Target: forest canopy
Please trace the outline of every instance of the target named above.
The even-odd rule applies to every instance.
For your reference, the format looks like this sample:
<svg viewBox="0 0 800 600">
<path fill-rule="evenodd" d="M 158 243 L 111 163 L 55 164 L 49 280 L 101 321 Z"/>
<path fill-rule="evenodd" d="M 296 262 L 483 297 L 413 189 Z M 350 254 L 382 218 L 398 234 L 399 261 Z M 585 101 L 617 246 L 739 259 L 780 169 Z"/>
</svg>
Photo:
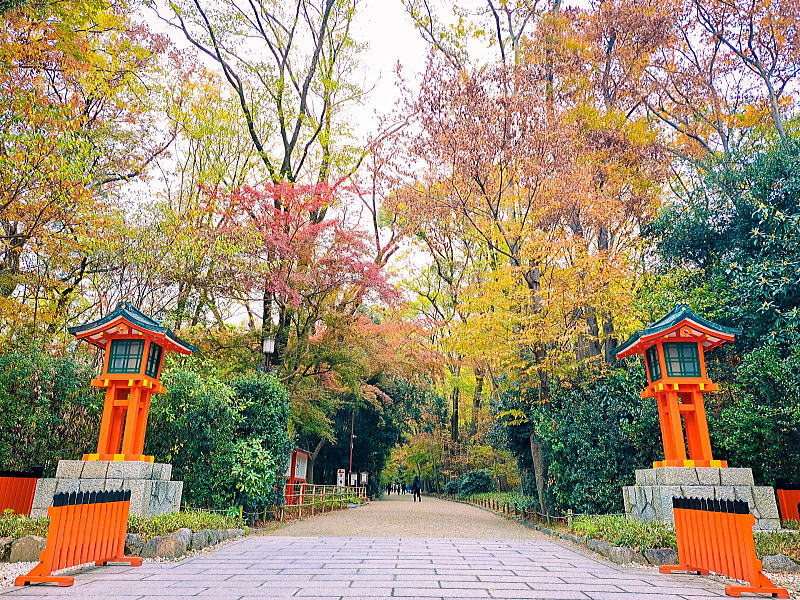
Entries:
<svg viewBox="0 0 800 600">
<path fill-rule="evenodd" d="M 632 332 L 684 302 L 706 318 L 745 330 L 736 342 L 709 355 L 709 372 L 721 390 L 707 399 L 714 452 L 735 466 L 751 466 L 760 484 L 795 477 L 800 470 L 800 408 L 795 381 L 800 371 L 800 137 L 797 102 L 800 73 L 800 10 L 794 0 L 615 0 L 592 2 L 401 0 L 406 21 L 427 47 L 422 78 L 397 70 L 397 107 L 381 107 L 364 134 L 353 117 L 370 101 L 370 52 L 358 28 L 368 0 L 181 0 L 167 4 L 133 0 L 0 1 L 0 360 L 29 378 L 20 386 L 3 373 L 0 394 L 5 433 L 30 422 L 71 441 L 24 455 L 29 462 L 74 458 L 90 443 L 97 404 L 87 385 L 99 359 L 66 330 L 106 314 L 127 300 L 201 348 L 193 357 L 169 359 L 166 380 L 175 388 L 151 414 L 165 439 L 153 442 L 157 458 L 174 460 L 187 478 L 209 476 L 206 493 L 189 483 L 193 502 L 210 506 L 269 504 L 274 479 L 223 475 L 236 460 L 253 472 L 278 472 L 292 443 L 312 451 L 311 476 L 328 483 L 348 459 L 351 421 L 358 430 L 353 467 L 392 479 L 421 475 L 432 490 L 470 471 L 490 472 L 499 490 L 522 486 L 547 511 L 619 512 L 621 485 L 660 454 L 656 408 L 639 396 L 645 380 L 641 360 L 616 361 L 615 350 Z M 167 438 L 180 435 L 179 419 L 213 419 L 225 425 L 183 449 Z M 212 471 L 192 475 L 192 457 L 214 455 Z M 251 426 L 262 418 L 285 424 L 286 437 Z M 52 391 L 29 386 L 44 373 L 57 373 Z M 42 401 L 30 415 L 31 393 Z"/>
</svg>

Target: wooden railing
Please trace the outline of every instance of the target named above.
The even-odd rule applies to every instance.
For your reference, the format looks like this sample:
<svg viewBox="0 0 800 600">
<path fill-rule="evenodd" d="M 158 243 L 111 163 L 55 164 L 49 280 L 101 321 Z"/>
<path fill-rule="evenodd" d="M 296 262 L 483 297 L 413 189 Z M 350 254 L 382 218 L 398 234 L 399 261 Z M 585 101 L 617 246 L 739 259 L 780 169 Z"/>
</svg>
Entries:
<svg viewBox="0 0 800 600">
<path fill-rule="evenodd" d="M 278 510 L 278 519 L 283 520 L 311 516 L 318 513 L 328 512 L 344 508 L 351 503 L 363 503 L 368 499 L 366 487 L 344 487 L 329 485 L 319 485 L 300 483 L 286 484 L 284 492 L 286 504 Z"/>
</svg>

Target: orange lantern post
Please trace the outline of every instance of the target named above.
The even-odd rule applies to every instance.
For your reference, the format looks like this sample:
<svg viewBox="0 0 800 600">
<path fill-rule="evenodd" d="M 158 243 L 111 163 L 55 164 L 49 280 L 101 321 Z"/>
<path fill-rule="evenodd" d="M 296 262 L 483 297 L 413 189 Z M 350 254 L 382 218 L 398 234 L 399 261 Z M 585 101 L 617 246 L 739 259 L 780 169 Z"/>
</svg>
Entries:
<svg viewBox="0 0 800 600">
<path fill-rule="evenodd" d="M 181 340 L 170 330 L 140 311 L 130 303 L 123 302 L 110 314 L 96 321 L 69 329 L 70 333 L 104 350 L 103 374 L 91 381 L 92 386 L 106 389 L 105 401 L 96 453 L 84 454 L 83 461 L 136 461 L 153 462 L 153 456 L 145 455 L 143 449 L 151 395 L 167 392 L 160 380 L 164 352 L 173 351 L 187 355 L 197 351 L 196 347 Z"/>
<path fill-rule="evenodd" d="M 718 391 L 718 386 L 707 377 L 704 354 L 741 334 L 741 329 L 722 326 L 707 320 L 694 313 L 687 304 L 679 304 L 669 313 L 646 328 L 638 331 L 617 350 L 617 359 L 640 353 L 644 356 L 648 385 L 641 394 L 643 398 L 654 397 L 657 402 L 665 460 L 654 462 L 653 467 L 727 467 L 727 463 L 713 458 L 703 397 L 704 393 Z"/>
</svg>

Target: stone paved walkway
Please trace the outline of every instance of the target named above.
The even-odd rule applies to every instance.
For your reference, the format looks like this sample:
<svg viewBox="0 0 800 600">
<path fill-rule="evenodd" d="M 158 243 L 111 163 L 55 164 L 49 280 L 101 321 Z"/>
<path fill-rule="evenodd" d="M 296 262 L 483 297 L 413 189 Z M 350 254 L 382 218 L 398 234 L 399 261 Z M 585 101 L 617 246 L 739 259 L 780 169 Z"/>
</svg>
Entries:
<svg viewBox="0 0 800 600">
<path fill-rule="evenodd" d="M 700 600 L 724 597 L 723 584 L 710 578 L 659 575 L 654 569 L 627 569 L 604 563 L 532 532 L 537 539 L 486 539 L 419 537 L 250 537 L 178 563 L 146 563 L 140 568 L 117 566 L 86 569 L 77 575 L 73 588 L 32 586 L 4 592 L 10 598 L 104 598 L 111 599 L 215 598 L 221 600 L 247 600 L 298 597 L 337 599 L 402 597 L 406 599 L 470 598 L 596 600 Z M 331 515 L 307 521 L 305 525 L 324 524 L 327 519 L 370 518 L 372 513 L 379 515 L 387 503 L 373 503 L 367 508 L 353 509 L 350 516 Z M 496 519 L 498 528 L 521 527 L 473 507 L 466 507 L 475 517 Z M 381 534 L 380 522 L 371 531 Z"/>
</svg>

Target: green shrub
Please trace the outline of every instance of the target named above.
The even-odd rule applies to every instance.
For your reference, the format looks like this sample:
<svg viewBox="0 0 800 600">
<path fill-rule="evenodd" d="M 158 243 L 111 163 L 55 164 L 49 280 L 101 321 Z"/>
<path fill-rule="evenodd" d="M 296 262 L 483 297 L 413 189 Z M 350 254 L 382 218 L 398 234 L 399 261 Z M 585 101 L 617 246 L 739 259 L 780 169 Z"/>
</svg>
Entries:
<svg viewBox="0 0 800 600">
<path fill-rule="evenodd" d="M 283 503 L 282 485 L 284 480 L 284 473 L 294 445 L 288 434 L 288 426 L 290 411 L 289 397 L 285 389 L 275 378 L 251 371 L 232 380 L 232 386 L 241 402 L 239 413 L 241 418 L 237 430 L 236 466 L 233 474 L 236 480 L 236 487 L 241 495 L 240 502 L 249 507 L 259 507 Z"/>
<path fill-rule="evenodd" d="M 45 465 L 48 474 L 53 473 L 59 459 L 76 459 L 96 445 L 102 401 L 97 391 L 88 382 L 97 374 L 89 362 L 70 358 L 53 357 L 36 351 L 0 354 L 0 470 L 26 470 L 34 464 Z"/>
<path fill-rule="evenodd" d="M 537 495 L 532 469 L 530 437 L 533 432 L 541 444 L 547 469 L 547 485 L 545 500 L 551 512 L 557 514 L 571 509 L 578 513 L 601 514 L 621 512 L 623 508 L 621 485 L 633 485 L 635 469 L 647 466 L 662 456 L 656 401 L 641 398 L 640 392 L 646 385 L 645 374 L 640 362 L 633 361 L 598 377 L 587 377 L 585 372 L 550 387 L 551 395 L 548 402 L 537 403 L 538 389 L 531 387 L 512 387 L 492 399 L 492 411 L 498 418 L 487 435 L 493 445 L 504 447 L 516 457 L 522 481 L 522 491 L 530 495 Z"/>
<path fill-rule="evenodd" d="M 575 535 L 607 541 L 615 546 L 629 547 L 638 550 L 649 548 L 677 548 L 674 529 L 670 525 L 653 522 L 641 522 L 630 519 L 624 516 L 608 515 L 598 515 L 596 516 L 576 516 L 567 528 Z"/>
<path fill-rule="evenodd" d="M 460 486 L 458 479 L 452 479 L 448 481 L 445 487 L 445 492 L 449 495 L 458 495 Z"/>
<path fill-rule="evenodd" d="M 800 530 L 800 521 L 796 520 L 787 520 L 789 521 L 784 521 L 782 524 L 783 528 L 788 529 L 796 530 Z"/>
<path fill-rule="evenodd" d="M 147 539 L 152 537 L 166 535 L 182 528 L 188 528 L 192 530 L 242 528 L 244 523 L 242 519 L 236 516 L 200 511 L 185 511 L 168 513 L 153 517 L 129 516 L 127 529 L 128 533 L 137 533 Z M 47 536 L 49 521 L 47 517 L 32 518 L 22 515 L 18 515 L 8 510 L 0 514 L 0 538 L 9 537 L 16 539 L 29 535 Z"/>
<path fill-rule="evenodd" d="M 755 532 L 755 536 L 756 551 L 759 558 L 771 554 L 783 554 L 790 557 L 799 562 L 800 562 L 800 534 L 785 532 Z"/>
<path fill-rule="evenodd" d="M 239 528 L 243 527 L 243 520 L 236 516 L 200 511 L 169 512 L 155 517 L 146 517 L 130 515 L 128 521 L 127 532 L 141 535 L 145 539 L 166 535 L 182 528 L 186 528 L 196 531 L 204 529 L 220 529 Z"/>
<path fill-rule="evenodd" d="M 751 467 L 757 482 L 773 485 L 777 480 L 797 477 L 800 461 L 800 349 L 795 346 L 784 352 L 778 344 L 769 344 L 742 356 L 742 362 L 733 370 L 733 384 L 729 389 L 729 394 L 713 394 L 709 406 L 712 445 L 720 456 L 735 465 Z"/>
<path fill-rule="evenodd" d="M 548 463 L 548 474 L 557 512 L 563 512 L 569 509 L 579 513 L 602 514 L 623 512 L 621 485 L 632 484 L 635 470 L 649 465 L 662 454 L 656 404 L 652 398 L 642 399 L 639 393 L 644 386 L 642 366 L 637 362 L 630 370 L 615 370 L 602 377 L 587 381 L 578 380 L 567 386 L 553 386 L 551 406 L 542 407 L 538 423 L 538 429 L 544 445 Z"/>
<path fill-rule="evenodd" d="M 32 518 L 23 515 L 19 515 L 8 509 L 0 514 L 0 538 L 9 537 L 16 539 L 29 535 L 34 535 L 46 537 L 50 520 L 46 517 Z"/>
<path fill-rule="evenodd" d="M 519 509 L 520 511 L 533 509 L 538 511 L 538 500 L 536 497 L 523 494 L 516 492 L 491 492 L 471 495 L 469 499 L 478 500 L 489 500 L 495 502 L 501 506 L 506 505 Z"/>
<path fill-rule="evenodd" d="M 163 376 L 168 393 L 153 401 L 147 435 L 146 448 L 155 455 L 156 460 L 173 463 L 173 478 L 184 481 L 183 499 L 187 507 L 225 509 L 242 504 L 247 511 L 258 511 L 280 500 L 280 485 L 292 445 L 288 432 L 288 397 L 284 389 L 274 378 L 254 373 L 244 375 L 232 381 L 230 385 L 212 376 L 204 377 L 191 371 L 175 369 Z"/>
<path fill-rule="evenodd" d="M 484 470 L 476 470 L 464 473 L 461 477 L 459 483 L 459 494 L 464 497 L 468 497 L 476 494 L 494 491 L 495 485 L 491 474 Z"/>
</svg>

